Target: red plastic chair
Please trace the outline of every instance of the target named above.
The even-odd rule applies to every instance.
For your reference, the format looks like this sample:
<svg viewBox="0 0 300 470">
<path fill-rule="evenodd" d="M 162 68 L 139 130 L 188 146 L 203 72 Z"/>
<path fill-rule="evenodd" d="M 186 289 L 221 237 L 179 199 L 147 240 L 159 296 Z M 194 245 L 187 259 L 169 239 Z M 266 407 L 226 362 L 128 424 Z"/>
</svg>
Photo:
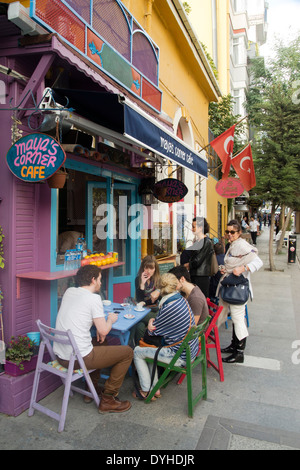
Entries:
<svg viewBox="0 0 300 470">
<path fill-rule="evenodd" d="M 207 329 L 205 333 L 206 354 L 207 362 L 207 366 L 212 367 L 219 373 L 221 382 L 225 381 L 224 380 L 224 375 L 220 344 L 218 327 L 217 327 L 216 323 L 224 307 L 216 305 L 207 298 L 207 302 L 209 311 L 209 314 L 212 318 Z M 217 356 L 217 365 L 211 359 L 209 349 L 215 349 Z M 181 384 L 185 378 L 185 374 L 182 374 L 176 384 Z M 200 344 L 198 354 L 201 349 L 201 345 Z"/>
</svg>

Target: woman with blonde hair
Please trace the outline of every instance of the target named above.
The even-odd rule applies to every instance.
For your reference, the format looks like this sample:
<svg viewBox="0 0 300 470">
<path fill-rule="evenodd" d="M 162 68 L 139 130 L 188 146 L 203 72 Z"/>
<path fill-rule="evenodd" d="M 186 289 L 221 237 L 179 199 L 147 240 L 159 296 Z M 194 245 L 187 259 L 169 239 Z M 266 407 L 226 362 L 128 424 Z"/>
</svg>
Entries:
<svg viewBox="0 0 300 470">
<path fill-rule="evenodd" d="M 155 319 L 150 319 L 148 325 L 148 331 L 151 336 L 163 336 L 164 346 L 159 352 L 158 359 L 166 363 L 170 362 L 178 350 L 183 340 L 191 327 L 195 325 L 194 316 L 188 303 L 177 290 L 178 285 L 178 281 L 175 275 L 170 273 L 162 274 L 161 281 L 161 294 L 162 298 L 159 303 L 159 311 Z M 150 347 L 143 347 L 137 346 L 134 350 L 134 362 L 138 374 L 140 385 L 140 393 L 145 399 L 151 387 L 152 390 L 158 379 L 156 370 L 152 386 L 151 382 L 152 366 L 145 361 L 146 357 L 154 358 L 156 352 L 156 348 Z M 191 342 L 191 348 L 192 360 L 196 357 L 198 350 L 199 343 L 197 338 Z M 179 366 L 184 366 L 186 359 L 185 350 L 175 364 Z M 155 394 L 155 398 L 160 396 L 160 390 Z M 136 392 L 133 392 L 133 396 L 137 398 Z"/>
</svg>

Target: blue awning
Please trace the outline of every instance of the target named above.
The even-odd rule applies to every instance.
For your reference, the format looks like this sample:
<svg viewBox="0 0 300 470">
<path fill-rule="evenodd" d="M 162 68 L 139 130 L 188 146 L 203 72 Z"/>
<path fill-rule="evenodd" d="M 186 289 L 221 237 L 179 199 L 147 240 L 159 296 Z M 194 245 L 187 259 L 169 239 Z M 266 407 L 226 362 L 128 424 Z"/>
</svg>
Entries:
<svg viewBox="0 0 300 470">
<path fill-rule="evenodd" d="M 131 106 L 123 99 L 118 95 L 93 91 L 61 89 L 53 89 L 53 96 L 56 102 L 65 105 L 68 97 L 68 107 L 74 108 L 76 113 L 104 127 L 120 134 L 120 140 L 122 139 L 122 135 L 134 145 L 141 147 L 172 161 L 181 166 L 191 171 L 204 177 L 207 177 L 207 163 L 206 159 L 202 158 L 193 150 L 156 120 L 136 106 Z"/>
</svg>

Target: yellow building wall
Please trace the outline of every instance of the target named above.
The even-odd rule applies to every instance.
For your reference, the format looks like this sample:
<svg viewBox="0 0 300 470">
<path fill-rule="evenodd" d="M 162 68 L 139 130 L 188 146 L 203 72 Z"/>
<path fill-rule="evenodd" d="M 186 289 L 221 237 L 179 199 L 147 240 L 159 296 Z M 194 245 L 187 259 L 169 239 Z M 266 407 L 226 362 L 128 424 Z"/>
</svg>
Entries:
<svg viewBox="0 0 300 470">
<path fill-rule="evenodd" d="M 224 236 L 225 229 L 227 228 L 228 214 L 227 199 L 220 196 L 218 194 L 216 191 L 216 186 L 218 182 L 214 177 L 209 177 L 207 183 L 207 195 L 208 193 L 207 202 L 207 220 L 210 226 L 211 232 L 211 237 L 218 237 L 218 225 L 219 211 L 219 207 L 218 203 L 220 203 L 221 220 L 222 230 L 221 236 Z"/>
<path fill-rule="evenodd" d="M 218 101 L 217 93 L 212 88 L 196 60 L 195 53 L 190 47 L 184 33 L 180 29 L 170 11 L 170 6 L 166 0 L 146 0 L 137 2 L 136 0 L 128 0 L 123 2 L 141 25 L 146 28 L 153 41 L 160 47 L 159 86 L 163 93 L 162 104 L 163 112 L 173 119 L 179 108 L 184 108 L 187 112 L 187 116 L 192 128 L 195 148 L 197 143 L 204 148 L 208 143 L 208 108 L 210 101 Z M 227 200 L 221 197 L 216 193 L 215 188 L 217 181 L 209 176 L 207 183 L 207 218 L 212 230 L 212 236 L 218 232 L 218 201 L 222 207 L 222 225 L 224 230 L 227 220 Z M 201 23 L 207 25 L 206 30 L 209 38 L 209 28 L 211 24 L 208 20 L 211 16 L 211 1 L 203 0 L 201 11 Z M 188 191 L 193 192 L 194 188 L 190 187 Z M 205 40 L 201 39 L 203 43 L 208 44 Z M 211 42 L 208 47 L 213 47 Z M 197 180 L 196 176 L 195 185 Z"/>
<path fill-rule="evenodd" d="M 191 50 L 184 33 L 180 29 L 174 18 L 170 9 L 170 4 L 165 0 L 148 0 L 140 1 L 126 0 L 124 4 L 147 31 L 153 40 L 160 47 L 159 86 L 163 92 L 162 103 L 162 110 L 173 120 L 178 109 L 184 107 L 187 111 L 188 117 L 193 128 L 194 140 L 200 143 L 203 147 L 207 145 L 208 133 L 208 108 L 209 102 L 217 99 L 216 93 L 209 84 L 197 62 L 195 51 Z"/>
<path fill-rule="evenodd" d="M 217 60 L 218 80 L 222 93 L 226 96 L 230 91 L 230 57 L 229 12 L 229 0 L 216 0 L 216 10 L 217 42 Z M 212 0 L 188 0 L 192 10 L 189 16 L 194 29 L 199 39 L 206 47 L 209 54 L 213 57 L 213 36 L 212 13 Z M 227 199 L 219 196 L 215 189 L 217 182 L 216 178 L 209 176 L 207 183 L 207 219 L 211 226 L 212 232 L 217 232 L 218 228 L 218 203 L 221 203 L 222 221 L 222 233 L 224 234 L 228 217 L 227 204 Z"/>
</svg>

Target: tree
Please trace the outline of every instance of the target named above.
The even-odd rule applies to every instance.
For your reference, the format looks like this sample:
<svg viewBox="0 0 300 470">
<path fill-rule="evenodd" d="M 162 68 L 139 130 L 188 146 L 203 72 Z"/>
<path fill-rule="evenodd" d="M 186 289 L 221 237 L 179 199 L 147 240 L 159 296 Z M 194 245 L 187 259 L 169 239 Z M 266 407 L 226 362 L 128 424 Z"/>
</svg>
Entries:
<svg viewBox="0 0 300 470">
<path fill-rule="evenodd" d="M 300 108 L 295 99 L 295 82 L 300 79 L 300 37 L 287 46 L 280 42 L 276 43 L 276 56 L 272 64 L 266 67 L 262 58 L 258 58 L 251 61 L 251 69 L 252 79 L 247 98 L 247 109 L 250 123 L 255 130 L 253 150 L 257 184 L 255 190 L 256 196 L 272 202 L 269 248 L 270 271 L 275 270 L 273 251 L 273 237 L 275 221 L 275 212 L 278 206 L 286 206 L 293 210 L 299 205 L 300 182 Z"/>
<path fill-rule="evenodd" d="M 183 2 L 183 6 L 185 11 L 188 16 L 192 10 L 192 9 L 188 2 L 184 1 L 186 2 Z"/>
</svg>

